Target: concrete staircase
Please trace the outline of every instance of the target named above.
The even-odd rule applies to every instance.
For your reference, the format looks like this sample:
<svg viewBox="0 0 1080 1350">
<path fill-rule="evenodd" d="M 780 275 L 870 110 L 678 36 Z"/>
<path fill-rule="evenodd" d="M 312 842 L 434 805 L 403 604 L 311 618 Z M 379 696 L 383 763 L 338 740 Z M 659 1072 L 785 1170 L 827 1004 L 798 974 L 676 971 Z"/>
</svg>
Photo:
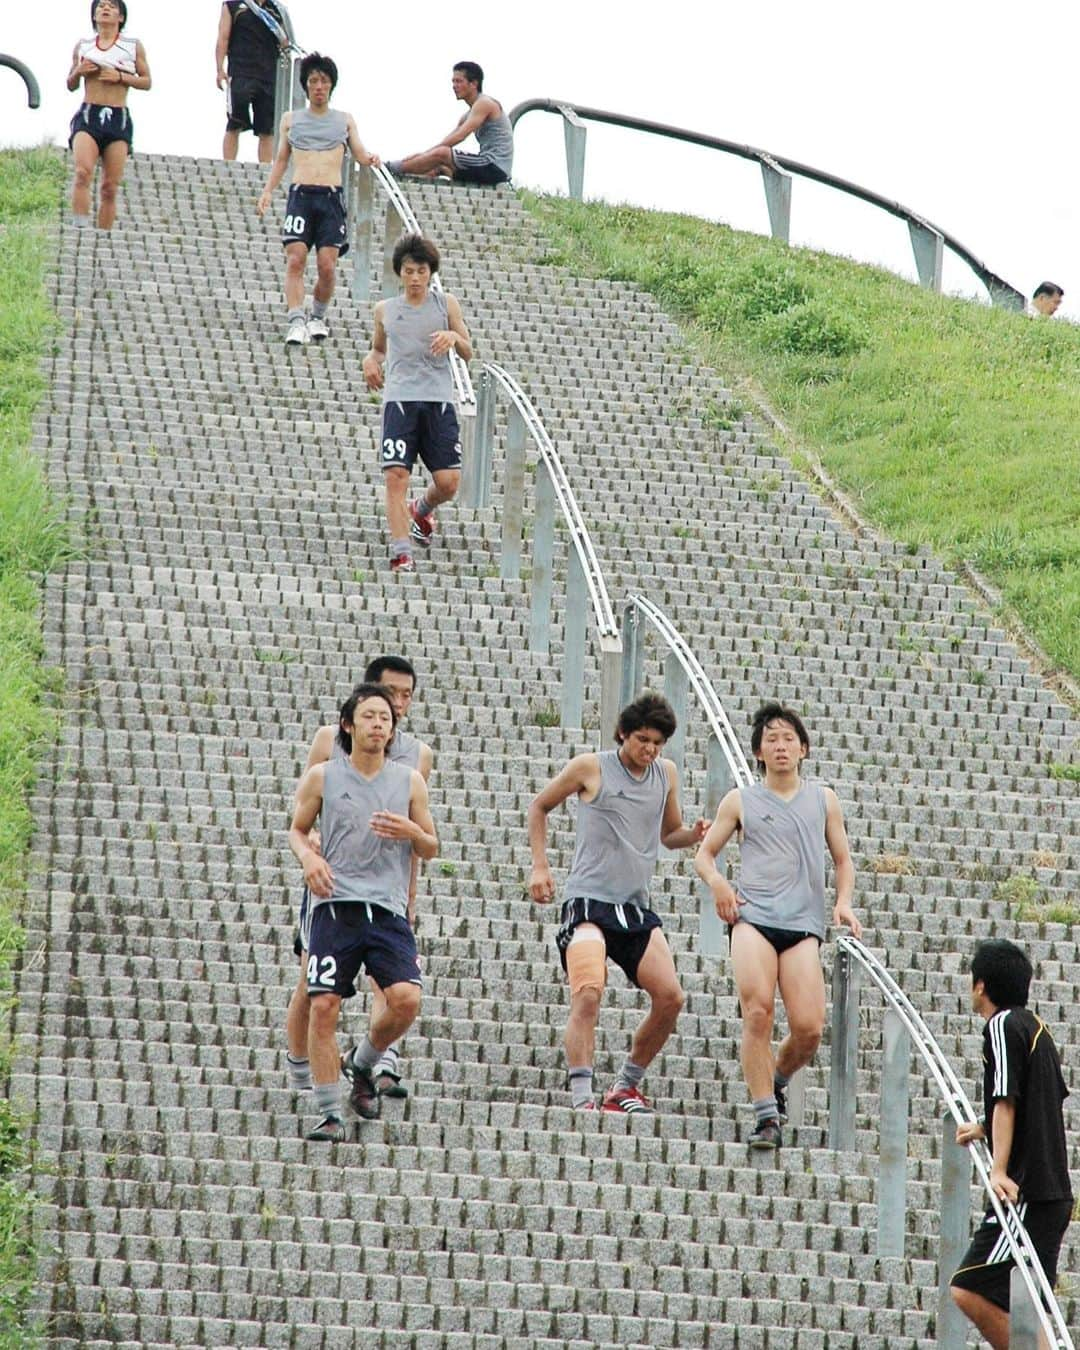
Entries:
<svg viewBox="0 0 1080 1350">
<path fill-rule="evenodd" d="M 528 653 L 526 591 L 497 579 L 500 479 L 490 511 L 447 510 L 439 543 L 413 579 L 388 575 L 376 451 L 379 411 L 359 378 L 371 314 L 347 299 L 348 260 L 327 345 L 285 350 L 276 225 L 254 220 L 255 168 L 140 156 L 128 173 L 121 225 L 111 237 L 61 232 L 54 298 L 63 320 L 35 443 L 87 540 L 87 555 L 46 587 L 46 656 L 67 674 L 57 747 L 34 797 L 38 828 L 12 1090 L 38 1117 L 45 1258 L 39 1306 L 54 1347 L 253 1346 L 321 1350 L 343 1347 L 705 1346 L 797 1350 L 893 1350 L 934 1345 L 940 1114 L 928 1077 L 913 1062 L 909 1229 L 904 1259 L 878 1259 L 874 1249 L 879 1010 L 866 998 L 857 1152 L 827 1150 L 826 1069 L 809 1070 L 806 1121 L 776 1160 L 749 1157 L 737 1014 L 727 968 L 696 953 L 698 896 L 687 854 L 664 859 L 655 893 L 690 1000 L 677 1032 L 647 1078 L 656 1118 L 576 1120 L 568 1110 L 560 1045 L 565 1006 L 553 945 L 555 918 L 524 899 L 526 802 L 568 754 L 599 743 L 594 698 L 583 730 L 544 725 L 557 701 L 559 629 L 551 658 Z M 511 193 L 408 184 L 415 211 L 445 252 L 445 284 L 460 296 L 481 357 L 504 363 L 526 386 L 562 451 L 614 593 L 645 589 L 692 641 L 741 732 L 759 698 L 779 693 L 804 708 L 815 740 L 810 768 L 840 792 L 856 854 L 863 921 L 977 1095 L 980 1031 L 967 1011 L 965 960 L 978 936 L 1018 935 L 1039 965 L 1038 999 L 1076 1083 L 1080 954 L 1071 928 L 1013 923 L 1001 887 L 1029 875 L 1050 900 L 1080 900 L 1079 785 L 1050 778 L 1049 762 L 1075 758 L 1080 726 L 957 582 L 930 557 L 850 532 L 748 422 L 717 431 L 728 391 L 688 357 L 677 329 L 644 294 L 542 265 L 545 244 Z M 341 1147 L 310 1144 L 284 1073 L 283 1015 L 296 967 L 290 940 L 300 876 L 284 841 L 293 785 L 315 727 L 330 717 L 371 654 L 404 650 L 422 675 L 410 727 L 435 747 L 432 803 L 443 851 L 422 882 L 423 1013 L 405 1048 L 410 1096 Z M 601 1018 L 599 1081 L 622 1056 L 641 1003 L 616 974 Z M 689 733 L 685 815 L 703 810 L 703 742 Z M 568 863 L 573 817 L 559 813 L 552 855 Z M 1080 1322 L 1076 1283 L 1062 1299 L 1068 1322 Z M 1074 1228 L 1061 1269 L 1076 1270 L 1080 1244 Z"/>
</svg>

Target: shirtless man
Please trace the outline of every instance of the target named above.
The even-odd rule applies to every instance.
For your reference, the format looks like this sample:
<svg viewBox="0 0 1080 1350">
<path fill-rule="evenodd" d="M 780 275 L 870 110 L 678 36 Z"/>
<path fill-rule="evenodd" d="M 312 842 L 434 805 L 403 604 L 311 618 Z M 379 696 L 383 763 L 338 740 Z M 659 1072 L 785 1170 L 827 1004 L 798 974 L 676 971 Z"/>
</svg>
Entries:
<svg viewBox="0 0 1080 1350">
<path fill-rule="evenodd" d="M 121 36 L 127 20 L 126 0 L 95 0 L 90 10 L 95 35 L 76 44 L 67 78 L 67 89 L 73 92 L 84 81 L 84 101 L 70 124 L 69 144 L 74 156 L 74 179 L 72 195 L 73 223 L 82 229 L 90 224 L 93 177 L 100 160 L 102 170 L 97 224 L 100 229 L 110 230 L 115 222 L 118 191 L 132 143 L 133 123 L 126 107 L 128 89 L 150 90 L 151 78 L 143 44 L 134 38 Z"/>
<path fill-rule="evenodd" d="M 430 150 L 409 156 L 402 160 L 389 162 L 387 166 L 393 173 L 433 177 L 444 175 L 464 183 L 495 185 L 510 179 L 513 157 L 513 131 L 500 102 L 482 92 L 484 72 L 476 62 L 464 61 L 453 66 L 452 87 L 455 97 L 467 105 L 468 110 L 459 120 L 455 128 Z M 480 150 L 478 154 L 464 152 L 457 147 L 470 135 L 475 135 Z"/>
<path fill-rule="evenodd" d="M 282 234 L 286 258 L 284 291 L 288 311 L 285 343 L 299 346 L 311 340 L 321 341 L 329 336 L 326 314 L 335 289 L 337 260 L 348 251 L 347 224 L 342 178 L 344 154 L 346 146 L 360 165 L 379 165 L 379 158 L 364 149 L 351 114 L 329 108 L 329 101 L 338 79 L 337 66 L 331 58 L 312 52 L 301 61 L 300 80 L 308 100 L 308 108 L 285 113 L 281 120 L 278 150 L 265 188 L 258 200 L 257 213 L 263 217 L 295 151 L 293 173 Z M 313 245 L 317 253 L 317 274 L 310 321 L 304 315 L 304 277 L 308 253 Z"/>
</svg>

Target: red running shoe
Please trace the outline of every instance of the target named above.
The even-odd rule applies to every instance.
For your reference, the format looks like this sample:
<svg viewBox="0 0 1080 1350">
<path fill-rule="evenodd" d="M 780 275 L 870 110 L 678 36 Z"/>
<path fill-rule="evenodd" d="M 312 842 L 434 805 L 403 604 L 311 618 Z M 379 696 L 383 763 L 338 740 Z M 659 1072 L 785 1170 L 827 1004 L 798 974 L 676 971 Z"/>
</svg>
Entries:
<svg viewBox="0 0 1080 1350">
<path fill-rule="evenodd" d="M 434 512 L 423 515 L 419 514 L 415 500 L 408 503 L 409 514 L 412 520 L 411 533 L 413 539 L 423 547 L 430 547 L 436 527 Z"/>
<path fill-rule="evenodd" d="M 642 1113 L 653 1114 L 654 1110 L 651 1104 L 637 1088 L 619 1088 L 613 1087 L 604 1095 L 602 1108 L 604 1111 L 627 1114 Z"/>
</svg>

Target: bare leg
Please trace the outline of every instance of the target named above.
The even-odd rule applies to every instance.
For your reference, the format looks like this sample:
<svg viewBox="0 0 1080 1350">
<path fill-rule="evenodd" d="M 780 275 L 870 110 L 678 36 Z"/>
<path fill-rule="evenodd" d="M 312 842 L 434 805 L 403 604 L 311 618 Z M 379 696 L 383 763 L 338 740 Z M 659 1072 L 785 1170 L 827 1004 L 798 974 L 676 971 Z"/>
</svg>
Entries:
<svg viewBox="0 0 1080 1350">
<path fill-rule="evenodd" d="M 436 146 L 431 149 L 408 157 L 401 161 L 401 172 L 416 175 L 442 174 L 453 177 L 453 162 L 451 148 L 444 146 Z"/>
<path fill-rule="evenodd" d="M 223 159 L 226 161 L 233 161 L 237 160 L 239 145 L 239 132 L 234 130 L 227 129 L 224 134 L 223 141 Z"/>
<path fill-rule="evenodd" d="M 334 994 L 324 993 L 310 999 L 308 1054 L 313 1080 L 316 1086 L 335 1083 L 339 1078 L 341 1070 L 340 1054 L 336 1038 L 341 1001 L 340 997 Z"/>
<path fill-rule="evenodd" d="M 637 983 L 650 996 L 651 1004 L 648 1013 L 635 1032 L 630 1049 L 630 1061 L 643 1069 L 655 1058 L 673 1031 L 680 1013 L 685 1003 L 685 996 L 678 981 L 669 947 L 661 929 L 657 928 L 651 933 L 649 943 L 637 969 Z"/>
<path fill-rule="evenodd" d="M 960 1310 L 975 1326 L 993 1350 L 1008 1350 L 1009 1340 L 1009 1315 L 995 1304 L 970 1290 L 951 1285 L 950 1292 L 955 1303 Z"/>
<path fill-rule="evenodd" d="M 307 953 L 301 953 L 299 978 L 290 998 L 287 1014 L 286 1025 L 288 1053 L 294 1059 L 304 1059 L 308 1056 L 311 1001 L 307 991 L 306 975 Z"/>
<path fill-rule="evenodd" d="M 87 132 L 80 132 L 75 136 L 73 144 L 74 166 L 74 177 L 71 202 L 73 215 L 89 217 L 92 207 L 92 186 L 94 173 L 100 157 L 100 153 L 96 141 Z"/>
<path fill-rule="evenodd" d="M 336 283 L 336 269 L 338 257 L 338 249 L 334 247 L 322 247 L 317 250 L 317 278 L 313 294 L 315 300 L 325 303 L 329 303 L 333 296 Z"/>
<path fill-rule="evenodd" d="M 747 923 L 736 923 L 732 932 L 731 957 L 743 1022 L 740 1056 L 744 1076 L 752 1101 L 772 1095 L 774 1066 L 771 1044 L 775 996 L 779 974 L 779 962 L 774 948 L 757 930 Z"/>
<path fill-rule="evenodd" d="M 110 230 L 115 222 L 119 187 L 128 158 L 129 148 L 125 142 L 115 141 L 107 146 L 102 155 L 102 172 L 98 218 L 98 227 L 104 230 Z"/>
<path fill-rule="evenodd" d="M 460 470 L 454 469 L 435 470 L 432 476 L 432 481 L 427 488 L 424 494 L 426 501 L 432 510 L 453 499 L 459 489 L 461 476 Z"/>
<path fill-rule="evenodd" d="M 789 1031 L 777 1050 L 776 1069 L 788 1077 L 811 1061 L 819 1045 L 825 1018 L 825 987 L 817 942 L 811 937 L 782 953 L 778 961 L 778 979 L 780 992 L 787 1015 Z"/>
<path fill-rule="evenodd" d="M 591 1067 L 594 1059 L 595 1045 L 595 1032 L 599 1013 L 601 993 L 593 988 L 585 988 L 571 995 L 570 1011 L 564 1036 L 564 1043 L 568 1069 Z"/>
<path fill-rule="evenodd" d="M 410 474 L 408 469 L 397 467 L 392 467 L 384 470 L 387 516 L 391 539 L 408 539 L 410 530 L 410 520 L 406 503 Z"/>
<path fill-rule="evenodd" d="M 369 1038 L 373 1047 L 381 1053 L 390 1045 L 406 1033 L 415 1020 L 420 1008 L 421 992 L 420 987 L 403 980 L 382 990 L 385 1001 L 385 1007 L 381 1014 L 373 1020 L 369 1030 Z"/>
<path fill-rule="evenodd" d="M 294 242 L 285 245 L 286 265 L 284 292 L 286 305 L 289 310 L 302 309 L 304 302 L 304 276 L 308 252 L 308 247 L 304 243 Z"/>
<path fill-rule="evenodd" d="M 268 164 L 272 161 L 274 153 L 274 137 L 272 133 L 258 136 L 258 161 L 262 164 Z"/>
</svg>

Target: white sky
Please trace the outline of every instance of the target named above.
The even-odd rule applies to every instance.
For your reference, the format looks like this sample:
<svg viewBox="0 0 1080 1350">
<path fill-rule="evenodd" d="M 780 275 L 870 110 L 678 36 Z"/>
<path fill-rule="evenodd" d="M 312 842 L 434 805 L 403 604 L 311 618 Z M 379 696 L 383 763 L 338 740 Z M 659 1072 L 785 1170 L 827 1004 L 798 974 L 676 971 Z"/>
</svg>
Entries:
<svg viewBox="0 0 1080 1350">
<path fill-rule="evenodd" d="M 958 237 L 993 270 L 1028 294 L 1044 278 L 1065 286 L 1064 314 L 1080 319 L 1080 178 L 1075 171 L 1077 106 L 1066 74 L 1080 45 L 1078 7 L 1042 0 L 1007 7 L 992 0 L 911 0 L 906 5 L 849 0 L 755 0 L 738 6 L 710 0 L 670 0 L 665 4 L 549 0 L 531 5 L 479 0 L 455 8 L 443 0 L 379 5 L 357 0 L 291 0 L 290 9 L 300 45 L 332 54 L 342 73 L 334 103 L 355 114 L 364 142 L 386 158 L 427 147 L 450 129 L 462 109 L 448 90 L 453 60 L 477 59 L 487 71 L 486 90 L 509 106 L 528 98 L 552 97 L 659 120 L 759 147 L 836 173 L 903 203 Z M 129 0 L 128 33 L 143 39 L 154 79 L 153 91 L 129 95 L 139 151 L 218 155 L 225 112 L 213 79 L 218 0 Z M 768 222 L 758 166 L 723 154 L 591 124 L 586 164 L 585 195 L 686 210 L 766 233 Z M 0 48 L 30 63 L 42 87 L 42 109 L 29 112 L 18 77 L 0 69 L 3 116 L 0 144 L 23 145 L 62 140 L 78 100 L 63 85 L 74 42 L 89 33 L 89 0 L 1 1 Z M 792 239 L 915 274 L 904 223 L 802 179 L 793 189 Z M 518 127 L 515 182 L 566 191 L 561 118 L 533 112 Z M 971 273 L 946 252 L 945 289 L 969 290 Z M 254 159 L 254 137 L 242 137 L 242 157 Z"/>
</svg>

